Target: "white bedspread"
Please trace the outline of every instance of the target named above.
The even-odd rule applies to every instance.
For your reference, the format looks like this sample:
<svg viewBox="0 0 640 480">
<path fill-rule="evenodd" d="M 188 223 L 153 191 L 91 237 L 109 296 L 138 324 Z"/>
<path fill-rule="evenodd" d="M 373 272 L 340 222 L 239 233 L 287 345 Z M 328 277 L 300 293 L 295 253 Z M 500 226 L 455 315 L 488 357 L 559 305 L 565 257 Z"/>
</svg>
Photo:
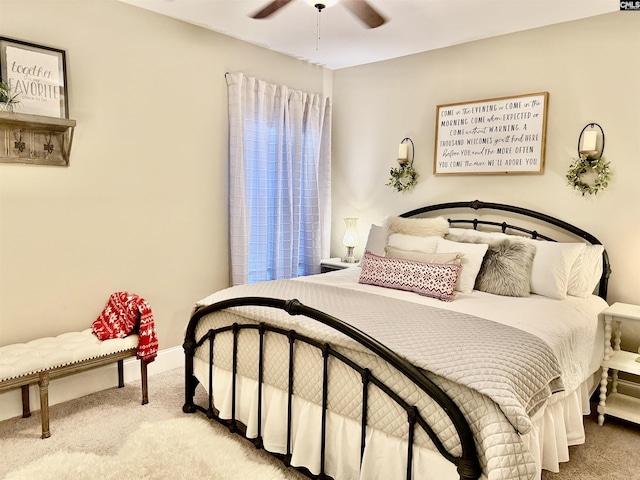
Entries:
<svg viewBox="0 0 640 480">
<path fill-rule="evenodd" d="M 495 402 L 520 434 L 528 433 L 531 427 L 531 418 L 552 394 L 564 390 L 560 377 L 560 369 L 555 356 L 547 344 L 534 335 L 516 328 L 467 314 L 385 297 L 367 292 L 349 290 L 331 285 L 278 280 L 256 284 L 239 286 L 219 293 L 215 299 L 260 296 L 286 300 L 295 299 L 322 312 L 332 315 L 373 338 L 416 366 L 485 395 Z M 242 307 L 234 310 L 239 315 L 257 322 L 264 321 L 311 337 L 321 342 L 369 353 L 367 349 L 331 328 L 303 316 L 291 317 L 283 311 L 258 307 Z"/>
<path fill-rule="evenodd" d="M 300 282 L 324 283 L 349 289 L 354 289 L 470 314 L 512 326 L 535 335 L 548 344 L 558 359 L 567 393 L 571 392 L 596 370 L 602 354 L 602 340 L 598 336 L 597 315 L 607 304 L 596 296 L 586 299 L 569 298 L 565 302 L 532 295 L 528 298 L 499 297 L 475 291 L 469 295 L 457 294 L 453 302 L 441 302 L 411 293 L 358 284 L 359 267 L 316 276 L 301 278 Z M 476 441 L 485 478 L 500 480 L 533 478 L 536 470 L 535 463 L 515 428 L 500 411 L 496 404 L 483 395 L 470 395 L 468 388 L 435 377 L 434 381 L 458 404 L 469 421 Z M 229 296 L 243 296 L 234 288 L 213 295 L 202 300 L 198 305 L 206 305 Z M 446 448 L 451 451 L 456 451 L 454 435 L 445 424 L 441 432 Z M 198 338 L 211 326 L 209 318 L 199 327 Z M 236 321 L 234 313 L 224 313 L 221 322 Z M 427 415 L 434 414 L 433 407 L 424 407 Z M 297 317 L 291 317 L 294 323 L 287 328 L 296 328 Z M 248 308 L 244 306 L 241 314 L 244 318 Z M 339 319 L 344 316 L 334 313 Z"/>
</svg>

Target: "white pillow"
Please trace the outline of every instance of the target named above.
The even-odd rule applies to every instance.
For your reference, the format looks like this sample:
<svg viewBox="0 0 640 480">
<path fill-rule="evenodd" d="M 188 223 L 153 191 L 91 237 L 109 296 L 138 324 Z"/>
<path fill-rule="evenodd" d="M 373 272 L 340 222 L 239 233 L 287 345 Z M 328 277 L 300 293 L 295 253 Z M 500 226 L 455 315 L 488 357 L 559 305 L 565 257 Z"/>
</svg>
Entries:
<svg viewBox="0 0 640 480">
<path fill-rule="evenodd" d="M 463 293 L 470 293 L 474 290 L 475 281 L 481 266 L 485 254 L 488 248 L 488 244 L 472 243 L 461 243 L 450 241 L 436 236 L 437 242 L 436 253 L 446 253 L 459 252 L 464 254 L 461 260 L 462 268 L 456 286 L 456 290 Z"/>
<path fill-rule="evenodd" d="M 526 240 L 531 242 L 535 242 L 536 248 L 536 253 L 533 262 L 531 274 L 531 292 L 551 298 L 558 299 L 565 299 L 569 282 L 571 270 L 578 257 L 585 247 L 585 243 L 560 243 L 548 241 Z"/>
<path fill-rule="evenodd" d="M 417 262 L 437 264 L 446 264 L 461 263 L 462 253 L 457 252 L 449 253 L 426 253 L 418 251 L 400 249 L 390 246 L 385 246 L 385 256 L 388 258 L 394 258 L 410 260 Z"/>
<path fill-rule="evenodd" d="M 386 221 L 386 227 L 389 234 L 398 233 L 408 235 L 428 237 L 429 236 L 443 236 L 449 232 L 449 227 L 448 220 L 442 217 L 428 218 L 414 218 L 392 217 L 388 217 Z"/>
<path fill-rule="evenodd" d="M 449 231 L 450 234 L 463 235 L 469 232 L 470 229 L 467 228 L 451 227 L 450 226 Z"/>
<path fill-rule="evenodd" d="M 479 231 L 471 228 L 449 228 L 449 234 L 453 237 L 461 237 L 467 240 L 472 240 L 476 243 L 481 243 L 484 241 L 493 241 L 517 238 L 518 239 L 522 237 L 506 234 L 498 231 L 492 232 Z"/>
<path fill-rule="evenodd" d="M 580 297 L 584 298 L 592 294 L 602 275 L 602 257 L 604 249 L 603 245 L 590 245 L 586 244 L 584 249 L 577 258 L 571 270 L 567 291 L 568 295 Z"/>
<path fill-rule="evenodd" d="M 440 237 L 434 236 L 428 236 L 426 237 L 401 234 L 397 233 L 393 233 L 388 237 L 387 245 L 400 250 L 411 251 L 416 251 L 424 253 L 436 253 L 437 242 Z"/>
<path fill-rule="evenodd" d="M 385 252 L 385 248 L 387 241 L 387 233 L 386 228 L 375 224 L 372 224 L 369 232 L 365 248 L 365 251 L 369 251 L 375 254 L 380 256 L 384 256 Z"/>
</svg>

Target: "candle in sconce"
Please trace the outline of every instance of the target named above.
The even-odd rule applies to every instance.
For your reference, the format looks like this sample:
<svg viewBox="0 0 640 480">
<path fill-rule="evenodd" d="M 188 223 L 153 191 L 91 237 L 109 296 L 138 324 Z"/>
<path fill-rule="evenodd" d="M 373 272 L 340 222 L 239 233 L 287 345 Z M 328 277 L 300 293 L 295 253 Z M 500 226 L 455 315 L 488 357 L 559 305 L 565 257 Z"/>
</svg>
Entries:
<svg viewBox="0 0 640 480">
<path fill-rule="evenodd" d="M 408 146 L 406 143 L 402 143 L 399 145 L 398 158 L 399 159 L 403 159 L 403 160 L 408 158 Z"/>
<path fill-rule="evenodd" d="M 598 133 L 595 131 L 585 131 L 583 133 L 582 144 L 580 152 L 589 153 L 596 152 L 597 138 Z"/>
</svg>

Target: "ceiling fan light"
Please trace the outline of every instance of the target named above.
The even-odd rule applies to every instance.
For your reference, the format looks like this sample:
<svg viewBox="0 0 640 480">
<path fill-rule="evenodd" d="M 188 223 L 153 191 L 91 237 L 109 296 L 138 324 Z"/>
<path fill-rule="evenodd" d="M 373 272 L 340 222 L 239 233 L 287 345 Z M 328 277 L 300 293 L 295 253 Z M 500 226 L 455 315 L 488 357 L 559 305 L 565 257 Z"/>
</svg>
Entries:
<svg viewBox="0 0 640 480">
<path fill-rule="evenodd" d="M 304 1 L 315 8 L 317 8 L 316 6 L 317 4 L 321 4 L 325 7 L 330 7 L 334 5 L 340 1 L 338 0 L 306 0 Z"/>
</svg>

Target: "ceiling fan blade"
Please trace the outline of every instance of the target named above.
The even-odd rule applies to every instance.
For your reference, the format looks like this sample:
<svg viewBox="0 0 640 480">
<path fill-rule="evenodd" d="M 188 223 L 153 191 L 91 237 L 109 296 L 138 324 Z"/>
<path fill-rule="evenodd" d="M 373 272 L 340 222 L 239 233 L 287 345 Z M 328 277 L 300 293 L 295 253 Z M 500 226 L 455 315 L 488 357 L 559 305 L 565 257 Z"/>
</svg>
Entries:
<svg viewBox="0 0 640 480">
<path fill-rule="evenodd" d="M 383 25 L 386 21 L 384 17 L 380 14 L 364 0 L 342 0 L 341 3 L 370 28 L 375 28 Z"/>
<path fill-rule="evenodd" d="M 252 18 L 257 19 L 267 18 L 281 8 L 285 6 L 293 0 L 274 0 L 259 11 L 252 15 Z"/>
</svg>

